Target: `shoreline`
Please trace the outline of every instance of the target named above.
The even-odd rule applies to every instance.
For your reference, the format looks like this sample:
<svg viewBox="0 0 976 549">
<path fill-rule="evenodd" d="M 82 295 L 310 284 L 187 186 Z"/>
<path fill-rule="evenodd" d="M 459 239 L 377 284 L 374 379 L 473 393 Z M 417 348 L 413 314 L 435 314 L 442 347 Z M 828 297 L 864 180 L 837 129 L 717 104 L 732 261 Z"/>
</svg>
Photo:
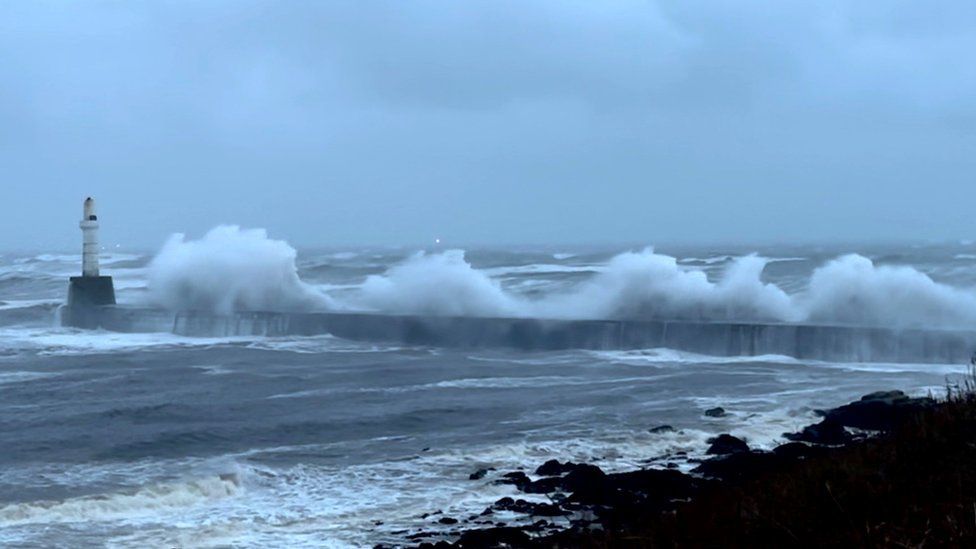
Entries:
<svg viewBox="0 0 976 549">
<path fill-rule="evenodd" d="M 900 391 L 879 391 L 833 409 L 818 411 L 821 420 L 794 433 L 784 433 L 785 442 L 768 451 L 750 449 L 746 441 L 725 433 L 709 439 L 707 457 L 688 473 L 677 470 L 677 464 L 607 474 L 595 464 L 548 461 L 520 471 L 500 472 L 493 484 L 511 484 L 530 500 L 503 496 L 478 515 L 451 517 L 435 511 L 430 518 L 450 530 L 403 532 L 403 544 L 377 545 L 377 549 L 392 547 L 613 547 L 858 545 L 875 546 L 934 544 L 949 545 L 976 542 L 976 465 L 976 410 L 976 397 L 971 380 L 962 387 L 947 387 L 946 398 L 909 397 Z M 470 481 L 483 480 L 490 472 L 484 469 L 472 472 Z M 654 427 L 651 432 L 666 432 L 671 426 Z"/>
</svg>

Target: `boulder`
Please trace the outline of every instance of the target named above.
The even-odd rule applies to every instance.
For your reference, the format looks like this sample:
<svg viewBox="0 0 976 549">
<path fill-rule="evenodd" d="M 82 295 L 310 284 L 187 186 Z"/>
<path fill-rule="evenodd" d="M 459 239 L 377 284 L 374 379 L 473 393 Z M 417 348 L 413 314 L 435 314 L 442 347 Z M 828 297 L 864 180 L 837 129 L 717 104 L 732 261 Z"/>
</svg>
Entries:
<svg viewBox="0 0 976 549">
<path fill-rule="evenodd" d="M 535 474 L 541 476 L 556 476 L 564 474 L 572 470 L 576 465 L 568 461 L 566 464 L 561 464 L 558 460 L 552 459 L 547 461 L 535 470 Z"/>
<path fill-rule="evenodd" d="M 524 472 L 515 472 L 507 473 L 494 482 L 497 484 L 510 484 L 514 485 L 521 490 L 531 483 L 531 481 Z"/>
<path fill-rule="evenodd" d="M 823 412 L 825 422 L 830 422 L 844 426 L 875 431 L 889 431 L 920 412 L 935 406 L 935 400 L 927 397 L 919 398 L 911 398 L 900 391 L 884 391 L 873 393 L 863 396 L 860 400 Z"/>
<path fill-rule="evenodd" d="M 847 431 L 842 424 L 834 420 L 825 419 L 820 423 L 808 426 L 798 433 L 785 433 L 784 437 L 792 441 L 826 445 L 841 445 L 849 442 L 854 439 Z"/>
<path fill-rule="evenodd" d="M 505 526 L 476 530 L 469 530 L 462 533 L 455 546 L 464 548 L 522 547 L 531 547 L 534 545 L 529 535 L 519 528 Z"/>
<path fill-rule="evenodd" d="M 729 434 L 722 434 L 707 440 L 710 445 L 706 453 L 710 455 L 723 455 L 744 452 L 749 452 L 749 448 L 746 442 Z"/>
<path fill-rule="evenodd" d="M 495 470 L 492 468 L 482 468 L 469 475 L 469 480 L 479 480 L 485 477 L 490 470 Z"/>
</svg>

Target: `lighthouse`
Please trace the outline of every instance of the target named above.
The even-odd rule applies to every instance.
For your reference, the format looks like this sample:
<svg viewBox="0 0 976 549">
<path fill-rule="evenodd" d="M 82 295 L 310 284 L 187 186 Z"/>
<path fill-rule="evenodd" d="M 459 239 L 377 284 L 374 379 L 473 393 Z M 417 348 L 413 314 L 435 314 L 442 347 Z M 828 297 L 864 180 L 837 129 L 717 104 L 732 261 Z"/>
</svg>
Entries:
<svg viewBox="0 0 976 549">
<path fill-rule="evenodd" d="M 70 277 L 68 297 L 68 307 L 83 307 L 107 305 L 112 305 L 116 303 L 112 277 L 100 275 L 99 266 L 99 252 L 98 235 L 99 223 L 95 206 L 95 200 L 91 197 L 87 197 L 83 205 L 83 215 L 79 225 L 82 232 L 82 275 Z"/>
<path fill-rule="evenodd" d="M 99 277 L 99 269 L 98 256 L 99 252 L 98 239 L 98 220 L 95 211 L 95 202 L 92 197 L 88 197 L 84 202 L 83 209 L 83 217 L 79 224 L 83 234 L 82 275 L 86 277 Z"/>
</svg>

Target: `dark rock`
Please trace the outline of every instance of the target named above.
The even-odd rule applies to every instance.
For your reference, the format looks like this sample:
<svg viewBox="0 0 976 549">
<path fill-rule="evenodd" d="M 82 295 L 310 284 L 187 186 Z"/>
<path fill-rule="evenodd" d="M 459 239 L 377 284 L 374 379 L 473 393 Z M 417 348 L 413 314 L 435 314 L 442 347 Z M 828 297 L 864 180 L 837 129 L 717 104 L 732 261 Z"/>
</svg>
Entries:
<svg viewBox="0 0 976 549">
<path fill-rule="evenodd" d="M 445 541 L 441 540 L 435 544 L 428 542 L 421 543 L 418 547 L 418 549 L 447 549 L 453 546 L 449 543 Z"/>
<path fill-rule="evenodd" d="M 562 471 L 567 471 L 563 477 L 549 477 L 517 487 L 528 493 L 550 493 L 559 491 L 566 492 L 574 492 L 593 482 L 598 482 L 606 475 L 599 467 L 589 464 L 581 464 L 567 463 L 560 466 Z"/>
<path fill-rule="evenodd" d="M 723 407 L 716 407 L 706 410 L 704 413 L 705 416 L 710 417 L 723 417 L 727 414 Z"/>
<path fill-rule="evenodd" d="M 649 432 L 653 434 L 657 434 L 671 432 L 676 430 L 670 425 L 665 424 L 651 428 Z"/>
<path fill-rule="evenodd" d="M 820 446 L 811 446 L 798 442 L 793 442 L 779 446 L 771 452 L 755 451 L 741 452 L 724 455 L 702 462 L 693 471 L 707 477 L 729 481 L 749 480 L 770 472 L 786 469 L 800 460 L 826 453 L 827 449 Z"/>
<path fill-rule="evenodd" d="M 438 520 L 439 524 L 450 525 L 456 524 L 459 522 L 457 519 L 450 517 L 443 517 Z"/>
<path fill-rule="evenodd" d="M 499 527 L 477 530 L 469 530 L 462 533 L 456 544 L 457 547 L 466 548 L 505 547 L 530 547 L 533 545 L 531 537 L 519 528 L 503 526 Z"/>
<path fill-rule="evenodd" d="M 524 472 L 513 472 L 504 474 L 501 479 L 495 481 L 496 484 L 510 484 L 514 485 L 521 490 L 523 488 L 531 483 L 531 481 Z"/>
<path fill-rule="evenodd" d="M 710 445 L 706 453 L 710 455 L 721 455 L 745 452 L 749 452 L 749 447 L 743 440 L 728 434 L 721 434 L 718 436 L 707 440 Z"/>
<path fill-rule="evenodd" d="M 536 516 L 543 516 L 550 517 L 567 515 L 568 513 L 555 504 L 550 504 L 542 503 L 534 506 L 531 515 Z"/>
<path fill-rule="evenodd" d="M 885 391 L 872 393 L 864 396 L 859 400 L 824 412 L 824 421 L 832 422 L 843 426 L 876 431 L 887 431 L 892 429 L 922 411 L 932 408 L 935 404 L 935 400 L 927 397 L 919 398 L 911 398 L 900 391 Z"/>
<path fill-rule="evenodd" d="M 787 460 L 796 461 L 823 454 L 825 450 L 821 447 L 808 445 L 801 442 L 790 442 L 776 447 L 773 451 L 774 454 Z"/>
<path fill-rule="evenodd" d="M 779 456 L 773 453 L 758 452 L 740 452 L 724 455 L 702 462 L 692 471 L 704 476 L 725 481 L 734 481 L 750 479 L 763 473 L 777 468 L 787 462 L 792 462 L 791 459 Z"/>
<path fill-rule="evenodd" d="M 881 400 L 891 402 L 904 402 L 910 400 L 908 396 L 903 391 L 897 390 L 893 390 L 891 391 L 879 391 L 867 394 L 861 397 L 860 401 L 866 401 Z"/>
<path fill-rule="evenodd" d="M 568 461 L 564 466 L 558 460 L 552 459 L 547 461 L 535 470 L 535 475 L 546 476 L 554 476 L 561 475 L 570 471 L 576 465 Z"/>
<path fill-rule="evenodd" d="M 826 419 L 819 423 L 808 426 L 798 433 L 788 433 L 783 436 L 789 440 L 799 442 L 807 442 L 815 444 L 832 445 L 839 445 L 849 443 L 853 438 L 846 430 L 842 424 L 835 420 L 830 419 Z"/>
<path fill-rule="evenodd" d="M 668 508 L 673 500 L 686 499 L 696 492 L 703 481 L 673 470 L 648 469 L 613 474 L 591 479 L 585 484 L 578 485 L 562 508 L 568 510 L 582 510 L 600 508 L 604 514 L 613 514 L 619 517 L 629 514 L 636 514 L 650 506 L 659 509 Z"/>
<path fill-rule="evenodd" d="M 479 480 L 485 477 L 489 471 L 495 470 L 493 468 L 482 468 L 473 473 L 469 476 L 469 480 Z"/>
</svg>

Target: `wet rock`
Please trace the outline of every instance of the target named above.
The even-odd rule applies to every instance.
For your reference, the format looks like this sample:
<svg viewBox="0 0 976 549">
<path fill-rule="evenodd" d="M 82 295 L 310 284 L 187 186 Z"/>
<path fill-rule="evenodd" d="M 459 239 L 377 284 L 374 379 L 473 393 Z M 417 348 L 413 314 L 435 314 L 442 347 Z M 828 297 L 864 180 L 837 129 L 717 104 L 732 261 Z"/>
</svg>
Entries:
<svg viewBox="0 0 976 549">
<path fill-rule="evenodd" d="M 702 462 L 692 471 L 704 476 L 725 481 L 734 481 L 750 479 L 760 474 L 776 469 L 784 463 L 792 460 L 767 452 L 738 452 L 724 455 Z"/>
<path fill-rule="evenodd" d="M 541 476 L 556 476 L 564 474 L 570 471 L 576 465 L 568 461 L 565 465 L 554 459 L 550 459 L 536 469 L 534 474 Z"/>
<path fill-rule="evenodd" d="M 493 471 L 495 468 L 482 468 L 469 475 L 469 480 L 479 480 L 483 478 L 487 475 L 489 471 Z"/>
<path fill-rule="evenodd" d="M 495 481 L 496 484 L 510 484 L 514 485 L 520 490 L 531 483 L 531 481 L 524 472 L 512 472 L 504 474 L 501 479 Z"/>
<path fill-rule="evenodd" d="M 441 540 L 436 543 L 436 544 L 428 542 L 421 543 L 418 547 L 421 549 L 445 549 L 453 547 L 451 544 L 445 541 Z"/>
<path fill-rule="evenodd" d="M 565 492 L 575 492 L 586 489 L 590 486 L 601 483 L 606 475 L 599 467 L 589 464 L 566 464 L 572 468 L 564 476 L 542 479 L 526 486 L 524 490 L 530 493 L 549 493 L 558 491 Z"/>
<path fill-rule="evenodd" d="M 528 534 L 518 528 L 501 526 L 499 527 L 477 530 L 470 530 L 463 532 L 461 536 L 456 543 L 456 547 L 467 548 L 506 547 L 527 547 L 532 546 L 532 541 Z"/>
<path fill-rule="evenodd" d="M 570 514 L 559 507 L 561 506 L 553 504 L 540 503 L 542 504 L 536 504 L 530 514 L 534 516 L 540 516 L 549 517 L 562 516 Z"/>
<path fill-rule="evenodd" d="M 658 434 L 672 432 L 676 430 L 670 425 L 665 424 L 663 425 L 657 426 L 650 429 L 649 428 L 649 432 L 653 434 Z"/>
<path fill-rule="evenodd" d="M 787 460 L 796 461 L 823 454 L 826 450 L 817 446 L 812 446 L 799 442 L 790 442 L 779 446 L 774 449 L 773 453 Z"/>
<path fill-rule="evenodd" d="M 922 411 L 932 408 L 935 404 L 935 400 L 927 397 L 919 398 L 910 398 L 901 391 L 883 391 L 869 394 L 864 396 L 859 400 L 824 412 L 824 421 L 865 430 L 882 431 L 890 430 Z"/>
<path fill-rule="evenodd" d="M 704 416 L 717 418 L 726 416 L 726 412 L 724 408 L 720 407 L 716 407 L 714 408 L 708 409 L 704 412 Z"/>
<path fill-rule="evenodd" d="M 827 449 L 821 446 L 812 446 L 799 442 L 791 442 L 778 447 L 771 452 L 756 451 L 740 452 L 719 456 L 703 462 L 692 471 L 704 476 L 725 481 L 737 481 L 753 479 L 761 475 L 775 471 L 784 470 L 801 460 L 826 453 Z"/>
<path fill-rule="evenodd" d="M 749 447 L 743 440 L 728 434 L 722 434 L 707 440 L 710 445 L 706 453 L 710 455 L 723 455 L 744 452 L 749 452 Z"/>
<path fill-rule="evenodd" d="M 459 522 L 457 519 L 450 517 L 443 517 L 438 520 L 438 523 L 446 525 L 451 525 L 456 524 Z"/>
<path fill-rule="evenodd" d="M 834 420 L 826 419 L 817 424 L 808 426 L 798 433 L 787 433 L 783 436 L 791 441 L 800 442 L 805 442 L 824 445 L 839 445 L 848 443 L 854 439 L 847 431 L 842 424 Z"/>
</svg>

